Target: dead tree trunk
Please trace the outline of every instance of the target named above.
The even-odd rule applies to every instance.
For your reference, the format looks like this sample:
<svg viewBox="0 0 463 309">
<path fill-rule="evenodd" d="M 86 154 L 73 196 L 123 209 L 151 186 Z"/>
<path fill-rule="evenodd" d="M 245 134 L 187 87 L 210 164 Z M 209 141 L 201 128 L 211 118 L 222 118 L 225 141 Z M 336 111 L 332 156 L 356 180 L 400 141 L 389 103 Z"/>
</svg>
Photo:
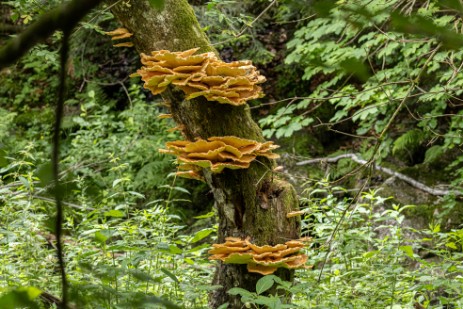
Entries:
<svg viewBox="0 0 463 309">
<path fill-rule="evenodd" d="M 219 229 L 218 234 L 219 242 L 223 242 L 226 236 L 250 237 L 252 242 L 261 245 L 267 244 L 274 245 L 299 237 L 299 222 L 297 218 L 286 219 L 286 213 L 297 210 L 298 204 L 295 191 L 291 185 L 279 179 L 273 172 L 275 162 L 260 156 L 247 170 L 225 170 L 219 174 L 206 173 L 205 177 L 213 193 L 219 216 Z M 136 0 L 127 5 L 124 0 L 112 8 L 114 15 L 134 36 L 133 41 L 138 51 L 148 53 L 154 50 L 166 49 L 172 51 L 179 51 L 200 47 L 200 52 L 214 51 L 214 49 L 201 29 L 192 9 L 186 0 L 166 0 L 164 8 L 159 11 L 151 8 L 147 0 Z M 173 118 L 183 129 L 183 133 L 187 139 L 192 140 L 199 137 L 205 139 L 212 136 L 235 136 L 264 142 L 261 130 L 252 119 L 248 106 L 234 106 L 212 102 L 200 98 L 189 101 L 184 100 L 183 92 L 172 89 L 164 96 L 170 103 Z M 234 265 L 220 263 L 217 267 L 213 283 L 223 286 L 210 295 L 210 307 L 216 308 L 227 301 L 230 308 L 242 308 L 239 297 L 227 295 L 227 290 L 233 287 L 240 287 L 254 292 L 256 281 L 263 276 L 247 272 L 246 265 Z M 293 270 L 279 269 L 276 274 L 285 280 L 292 280 Z"/>
</svg>

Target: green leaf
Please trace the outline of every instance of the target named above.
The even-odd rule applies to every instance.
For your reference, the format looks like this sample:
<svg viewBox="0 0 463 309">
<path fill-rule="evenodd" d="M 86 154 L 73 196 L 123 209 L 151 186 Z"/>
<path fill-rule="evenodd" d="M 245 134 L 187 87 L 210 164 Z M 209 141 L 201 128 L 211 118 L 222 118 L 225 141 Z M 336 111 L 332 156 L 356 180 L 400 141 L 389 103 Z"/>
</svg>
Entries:
<svg viewBox="0 0 463 309">
<path fill-rule="evenodd" d="M 194 252 L 207 248 L 211 247 L 209 246 L 211 245 L 207 243 L 203 243 L 205 244 L 202 244 L 198 246 L 192 248 L 188 250 L 189 253 Z"/>
<path fill-rule="evenodd" d="M 430 227 L 433 233 L 439 233 L 441 230 L 440 224 L 435 224 L 437 225 L 430 225 Z"/>
<path fill-rule="evenodd" d="M 146 197 L 142 194 L 134 191 L 128 191 L 128 193 L 132 195 L 137 197 L 145 199 L 144 198 Z"/>
<path fill-rule="evenodd" d="M 163 0 L 149 0 L 149 2 L 152 8 L 159 10 L 162 10 L 164 7 L 165 1 Z"/>
<path fill-rule="evenodd" d="M 123 212 L 119 210 L 111 210 L 104 213 L 105 218 L 106 217 L 110 217 L 121 218 L 125 216 L 124 212 Z"/>
<path fill-rule="evenodd" d="M 232 288 L 226 292 L 229 294 L 232 295 L 239 295 L 249 297 L 253 297 L 254 295 L 253 293 L 242 288 L 234 287 L 236 288 Z"/>
<path fill-rule="evenodd" d="M 313 8 L 319 17 L 325 17 L 329 16 L 331 10 L 335 8 L 336 6 L 336 1 L 332 0 L 325 0 L 323 1 L 318 1 L 313 4 L 312 3 Z"/>
<path fill-rule="evenodd" d="M 406 151 L 411 151 L 417 148 L 425 139 L 425 134 L 422 130 L 418 129 L 414 129 L 408 131 L 399 137 L 394 141 L 393 149 L 392 150 L 393 154 L 395 154 Z"/>
<path fill-rule="evenodd" d="M 178 285 L 179 281 L 175 274 L 174 274 L 165 268 L 161 268 L 161 271 L 165 274 L 175 282 L 176 282 Z"/>
<path fill-rule="evenodd" d="M 181 309 L 181 307 L 176 305 L 173 303 L 169 301 L 154 295 L 147 295 L 143 293 L 136 293 L 129 303 L 122 303 L 124 309 L 125 308 L 143 308 L 147 307 L 146 304 L 159 304 L 163 306 L 162 308 L 171 309 Z M 158 309 L 159 306 L 154 307 Z"/>
<path fill-rule="evenodd" d="M 405 254 L 411 258 L 414 258 L 414 255 L 412 246 L 408 245 L 406 246 L 400 246 L 399 249 L 405 253 Z"/>
<path fill-rule="evenodd" d="M 270 309 L 277 309 L 281 308 L 281 301 L 278 299 L 280 298 L 263 296 L 258 296 L 258 297 L 255 301 L 256 304 L 265 305 Z"/>
<path fill-rule="evenodd" d="M 193 217 L 196 219 L 204 219 L 213 217 L 215 214 L 215 212 L 211 211 L 212 212 L 207 212 L 209 213 L 202 215 Z"/>
<path fill-rule="evenodd" d="M 174 254 L 179 254 L 183 253 L 183 250 L 179 248 L 175 245 L 171 244 L 170 246 L 169 244 L 169 251 Z"/>
<path fill-rule="evenodd" d="M 350 58 L 345 60 L 340 63 L 340 66 L 345 72 L 354 74 L 357 78 L 364 82 L 371 76 L 370 72 L 367 66 L 361 61 L 355 58 Z"/>
<path fill-rule="evenodd" d="M 380 252 L 377 250 L 372 250 L 374 251 L 370 251 L 363 253 L 363 257 L 367 259 L 372 257 L 378 254 Z"/>
<path fill-rule="evenodd" d="M 425 156 L 424 163 L 430 163 L 435 161 L 440 158 L 445 151 L 445 147 L 439 145 L 435 145 L 426 150 Z"/>
<path fill-rule="evenodd" d="M 53 180 L 53 176 L 52 165 L 51 163 L 45 163 L 47 164 L 40 165 L 36 171 L 36 174 L 40 181 L 40 185 L 43 187 L 45 187 L 49 185 Z"/>
<path fill-rule="evenodd" d="M 260 295 L 261 294 L 266 291 L 272 287 L 274 283 L 274 279 L 273 276 L 264 276 L 257 281 L 256 286 L 256 293 Z"/>
<path fill-rule="evenodd" d="M 181 187 L 175 186 L 173 187 L 168 185 L 159 186 L 162 188 L 166 188 L 172 190 L 174 190 L 188 194 L 190 194 L 190 192 L 186 189 Z"/>
<path fill-rule="evenodd" d="M 216 230 L 212 228 L 206 228 L 208 229 L 204 229 L 197 232 L 191 240 L 190 243 L 194 243 L 199 241 L 199 240 L 203 239 L 209 235 Z"/>
<path fill-rule="evenodd" d="M 5 309 L 28 308 L 34 309 L 39 308 L 38 304 L 34 300 L 43 292 L 38 289 L 34 287 L 22 287 L 15 290 L 9 292 L 0 296 L 0 308 Z"/>
<path fill-rule="evenodd" d="M 19 176 L 18 178 L 21 183 L 28 189 L 30 189 L 30 184 L 28 180 L 22 176 Z"/>
<path fill-rule="evenodd" d="M 132 275 L 135 279 L 144 282 L 155 282 L 159 283 L 161 281 L 160 278 L 154 278 L 150 275 L 140 270 L 136 269 L 128 269 L 127 272 Z"/>
<path fill-rule="evenodd" d="M 95 232 L 95 240 L 101 243 L 105 243 L 109 238 L 111 236 L 108 230 L 102 230 Z"/>
<path fill-rule="evenodd" d="M 217 309 L 227 309 L 229 304 L 228 302 L 227 302 L 223 304 L 218 307 Z"/>
</svg>

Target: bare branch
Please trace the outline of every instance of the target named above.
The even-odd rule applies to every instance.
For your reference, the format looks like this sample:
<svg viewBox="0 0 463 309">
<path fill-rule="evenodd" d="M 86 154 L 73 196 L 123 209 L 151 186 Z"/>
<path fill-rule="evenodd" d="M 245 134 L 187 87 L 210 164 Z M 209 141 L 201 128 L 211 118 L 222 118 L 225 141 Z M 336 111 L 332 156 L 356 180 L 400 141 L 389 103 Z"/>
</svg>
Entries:
<svg viewBox="0 0 463 309">
<path fill-rule="evenodd" d="M 401 180 L 409 184 L 418 189 L 428 193 L 432 195 L 439 196 L 451 195 L 459 196 L 463 195 L 463 193 L 455 190 L 443 190 L 430 187 L 410 177 L 398 172 L 394 171 L 391 169 L 377 165 L 372 163 L 374 169 L 389 175 L 396 177 Z M 341 159 L 348 158 L 357 163 L 362 165 L 366 165 L 370 164 L 369 162 L 360 158 L 354 154 L 343 154 L 335 157 L 321 158 L 316 158 L 299 162 L 295 164 L 299 166 L 310 164 L 321 163 L 335 163 Z"/>
</svg>

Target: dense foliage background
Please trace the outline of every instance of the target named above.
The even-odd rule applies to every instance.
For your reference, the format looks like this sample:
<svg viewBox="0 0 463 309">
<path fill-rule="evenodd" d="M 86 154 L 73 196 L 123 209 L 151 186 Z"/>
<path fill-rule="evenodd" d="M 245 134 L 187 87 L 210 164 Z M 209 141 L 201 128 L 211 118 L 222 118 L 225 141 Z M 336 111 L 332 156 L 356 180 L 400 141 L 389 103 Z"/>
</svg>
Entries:
<svg viewBox="0 0 463 309">
<path fill-rule="evenodd" d="M 379 1 L 239 1 L 190 1 L 202 25 L 224 60 L 251 59 L 267 77 L 266 97 L 250 105 L 266 136 L 281 145 L 281 175 L 291 181 L 299 190 L 303 219 L 303 234 L 314 239 L 306 249 L 312 268 L 297 270 L 295 283 L 285 282 L 274 276 L 264 276 L 255 291 L 231 289 L 253 308 L 463 308 L 463 188 L 463 40 L 461 35 L 463 7 L 459 1 Z M 158 154 L 158 149 L 178 135 L 173 122 L 157 117 L 167 110 L 162 100 L 143 90 L 138 80 L 129 78 L 140 64 L 137 53 L 131 48 L 116 49 L 104 32 L 118 27 L 107 7 L 102 7 L 90 15 L 73 34 L 68 74 L 69 88 L 62 133 L 62 180 L 64 184 L 65 215 L 64 238 L 68 275 L 76 308 L 135 308 L 164 307 L 206 308 L 214 264 L 207 260 L 207 250 L 214 241 L 216 222 L 212 196 L 204 184 L 174 178 L 175 166 L 170 158 Z M 53 224 L 55 211 L 50 182 L 51 138 L 59 70 L 58 52 L 60 33 L 35 48 L 15 65 L 1 72 L 0 109 L 0 308 L 37 307 L 46 307 L 60 291 Z M 20 1 L 1 2 L 1 41 L 5 41 L 61 1 Z M 434 195 L 375 168 L 376 163 L 444 193 Z M 273 285 L 293 295 L 292 305 L 282 304 L 279 297 L 261 295 Z M 310 164 L 296 164 L 309 158 L 333 158 L 348 153 L 368 162 L 362 165 L 348 157 L 332 160 L 315 160 Z"/>
</svg>

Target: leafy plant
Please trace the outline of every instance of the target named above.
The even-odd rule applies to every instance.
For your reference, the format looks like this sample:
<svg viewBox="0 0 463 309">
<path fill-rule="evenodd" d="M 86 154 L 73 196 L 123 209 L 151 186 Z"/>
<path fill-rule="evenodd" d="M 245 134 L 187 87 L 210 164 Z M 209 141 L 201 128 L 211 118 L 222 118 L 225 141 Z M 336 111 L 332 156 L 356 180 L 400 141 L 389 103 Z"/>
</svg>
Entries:
<svg viewBox="0 0 463 309">
<path fill-rule="evenodd" d="M 367 137 L 363 139 L 364 149 L 376 150 L 375 157 L 383 158 L 393 155 L 405 161 L 412 157 L 412 164 L 421 163 L 425 156 L 420 154 L 434 147 L 442 147 L 440 152 L 431 150 L 427 157 L 428 163 L 431 159 L 431 153 L 440 157 L 451 149 L 460 149 L 462 145 L 460 128 L 462 124 L 460 99 L 462 94 L 460 85 L 463 81 L 458 64 L 463 61 L 461 49 L 449 48 L 446 37 L 462 36 L 453 29 L 458 13 L 449 3 L 438 1 L 417 2 L 415 7 L 410 1 L 380 1 L 341 2 L 331 5 L 313 6 L 317 16 L 300 27 L 287 45 L 290 51 L 285 60 L 287 65 L 304 68 L 303 78 L 311 90 L 297 95 L 294 99 L 281 102 L 275 112 L 260 120 L 266 137 L 287 137 L 311 125 L 317 118 L 318 125 L 352 136 Z M 326 121 L 316 113 L 319 106 L 330 104 L 332 113 Z M 462 168 L 458 159 L 452 166 Z M 371 157 L 372 153 L 365 153 L 365 157 Z M 419 31 L 419 27 L 429 30 Z"/>
</svg>

